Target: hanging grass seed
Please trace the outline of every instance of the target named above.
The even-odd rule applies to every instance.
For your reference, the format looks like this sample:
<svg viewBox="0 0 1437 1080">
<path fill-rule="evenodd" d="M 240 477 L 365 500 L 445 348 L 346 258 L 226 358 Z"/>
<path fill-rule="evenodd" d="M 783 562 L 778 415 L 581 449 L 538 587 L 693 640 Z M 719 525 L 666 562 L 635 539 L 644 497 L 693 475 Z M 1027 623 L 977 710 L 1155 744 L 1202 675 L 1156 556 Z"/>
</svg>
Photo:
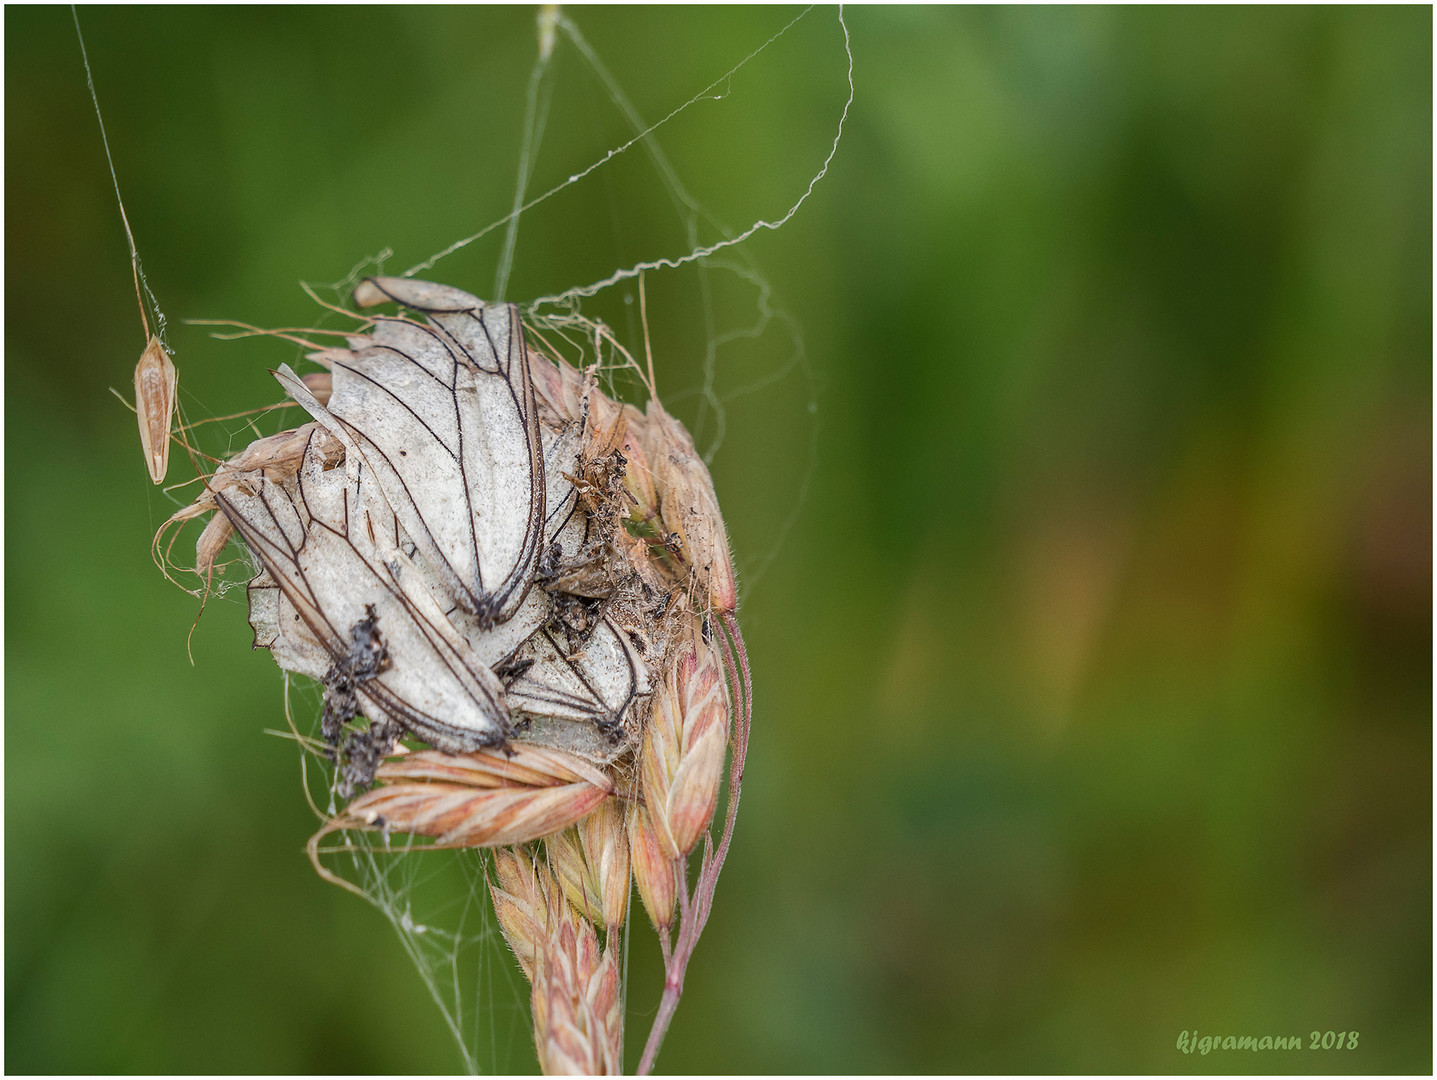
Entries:
<svg viewBox="0 0 1437 1080">
<path fill-rule="evenodd" d="M 177 370 L 162 339 L 164 319 L 145 278 L 119 186 L 79 22 L 78 12 L 71 9 L 92 100 L 128 246 L 137 304 L 146 343 L 134 370 L 135 410 L 147 470 L 155 486 L 163 483 L 168 471 L 171 432 L 177 407 Z M 146 304 L 147 295 L 156 317 L 156 325 L 152 327 Z"/>
<path fill-rule="evenodd" d="M 147 334 L 147 344 L 134 372 L 135 404 L 141 442 L 147 468 L 154 484 L 162 484 L 168 472 L 170 436 L 176 404 L 177 370 L 161 340 L 149 330 L 141 303 L 141 313 Z"/>
<path fill-rule="evenodd" d="M 309 852 L 321 876 L 362 893 L 324 862 L 376 833 L 383 845 L 407 835 L 403 849 L 493 848 L 492 897 L 500 926 L 531 986 L 536 1050 L 546 1072 L 612 1072 L 620 1067 L 622 1020 L 613 950 L 627 920 L 631 875 L 659 936 L 666 967 L 664 994 L 639 1071 L 651 1068 L 708 913 L 734 824 L 748 732 L 749 688 L 727 538 L 709 474 L 682 425 L 665 411 L 654 390 L 651 362 L 642 369 L 603 327 L 571 316 L 525 328 L 513 305 L 489 305 L 454 287 L 382 276 L 364 281 L 353 293 L 357 307 L 398 304 L 397 314 L 347 314 L 358 324 L 338 348 L 283 330 L 321 370 L 300 376 L 281 364 L 275 378 L 308 422 L 252 442 L 213 467 L 200 494 L 156 533 L 156 554 L 169 574 L 174 530 L 210 513 L 197 544 L 194 570 L 207 594 L 227 541 L 237 536 L 256 568 L 247 590 L 256 647 L 269 649 L 279 666 L 325 686 L 321 752 L 334 764 L 333 794 L 341 803 L 310 841 Z M 577 328 L 637 376 L 650 395 L 645 411 L 604 394 L 595 367 L 571 367 L 546 340 Z M 707 843 L 692 879 L 687 858 L 710 828 L 718 803 L 727 748 L 731 749 L 727 809 L 718 841 Z"/>
</svg>

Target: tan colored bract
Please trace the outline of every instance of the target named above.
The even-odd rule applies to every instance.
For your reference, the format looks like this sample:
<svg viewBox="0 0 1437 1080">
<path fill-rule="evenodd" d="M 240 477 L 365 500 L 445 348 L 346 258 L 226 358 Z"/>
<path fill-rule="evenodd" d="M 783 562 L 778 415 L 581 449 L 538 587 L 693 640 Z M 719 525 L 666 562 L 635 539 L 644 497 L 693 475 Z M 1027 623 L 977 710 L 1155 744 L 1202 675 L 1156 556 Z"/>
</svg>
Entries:
<svg viewBox="0 0 1437 1080">
<path fill-rule="evenodd" d="M 176 404 L 177 372 L 172 360 L 158 337 L 151 334 L 135 370 L 134 377 L 136 410 L 142 447 L 150 476 L 155 485 L 163 482 L 168 470 L 170 433 Z"/>
</svg>

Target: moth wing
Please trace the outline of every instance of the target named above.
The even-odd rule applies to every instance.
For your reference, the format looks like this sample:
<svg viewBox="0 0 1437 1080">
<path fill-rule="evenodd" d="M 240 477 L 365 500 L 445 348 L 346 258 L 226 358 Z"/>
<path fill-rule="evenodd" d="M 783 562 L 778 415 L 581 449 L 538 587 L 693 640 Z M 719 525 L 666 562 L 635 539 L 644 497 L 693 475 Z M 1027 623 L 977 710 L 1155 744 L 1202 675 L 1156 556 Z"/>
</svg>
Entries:
<svg viewBox="0 0 1437 1080">
<path fill-rule="evenodd" d="M 309 642 L 317 642 L 333 666 L 350 656 L 354 627 L 372 613 L 391 662 L 387 669 L 356 687 L 373 710 L 444 750 L 454 753 L 502 743 L 510 728 L 502 684 L 444 618 L 440 604 L 428 590 L 405 591 L 392 570 L 399 559 L 397 522 L 362 467 L 326 469 L 316 438 L 311 438 L 296 483 L 284 486 L 258 475 L 252 485 L 238 484 L 215 495 L 220 506 L 265 569 L 258 586 L 260 609 L 255 622 L 258 644 L 263 633 L 282 646 L 277 662 L 297 661 L 295 669 L 313 675 L 321 659 Z M 309 635 L 292 627 L 302 622 Z"/>
<path fill-rule="evenodd" d="M 625 633 L 609 619 L 600 620 L 580 649 L 570 651 L 562 636 L 545 628 L 530 638 L 515 656 L 516 661 L 532 661 L 506 688 L 510 706 L 534 720 L 548 742 L 556 720 L 571 727 L 582 727 L 595 747 L 605 747 L 606 757 L 622 751 L 635 733 L 636 704 L 652 691 L 652 673 Z M 579 737 L 576 732 L 568 734 L 569 741 Z"/>
<path fill-rule="evenodd" d="M 559 547 L 557 554 L 560 559 L 573 559 L 588 539 L 588 516 L 582 512 L 572 478 L 579 474 L 583 434 L 582 426 L 575 423 L 566 425 L 562 431 L 554 433 L 544 429 L 542 435 L 546 499 L 546 511 L 544 531 L 546 544 L 551 547 L 557 543 Z"/>
<path fill-rule="evenodd" d="M 544 539 L 546 508 L 546 475 L 539 416 L 518 307 L 509 304 L 429 313 L 430 327 L 466 360 L 467 377 L 473 380 L 479 406 L 459 413 L 478 471 L 469 470 L 471 501 L 479 522 L 487 515 L 490 528 L 479 530 L 481 567 L 488 575 L 488 607 L 497 623 L 511 616 L 523 601 L 531 585 Z"/>
<path fill-rule="evenodd" d="M 280 668 L 322 681 L 334 662 L 328 650 L 300 616 L 267 569 L 263 569 L 247 586 L 249 602 L 249 620 L 254 633 L 254 647 L 269 650 Z"/>
<path fill-rule="evenodd" d="M 473 295 L 455 287 L 411 278 L 375 276 L 363 280 L 353 294 L 354 303 L 361 308 L 374 306 L 389 301 L 417 310 L 428 312 L 464 311 L 482 307 L 484 303 Z"/>
<path fill-rule="evenodd" d="M 461 291 L 414 281 L 394 287 L 394 279 L 377 279 L 391 284 L 392 298 L 430 315 L 428 326 L 403 318 L 378 318 L 369 339 L 348 359 L 333 357 L 333 388 L 327 407 L 295 397 L 320 420 L 336 422 L 369 466 L 405 531 L 464 606 L 487 627 L 509 619 L 521 605 L 531 585 L 541 547 L 545 509 L 544 474 L 538 416 L 518 312 L 512 304 L 490 307 Z"/>
<path fill-rule="evenodd" d="M 576 475 L 583 438 L 580 426 L 575 423 L 558 432 L 540 426 L 547 510 L 543 532 L 545 550 L 558 546 L 554 557 L 559 561 L 572 560 L 587 541 L 588 519 L 580 507 L 571 477 Z M 483 625 L 479 617 L 456 602 L 451 602 L 443 614 L 470 644 L 479 658 L 491 668 L 514 656 L 516 650 L 554 616 L 554 605 L 543 589 L 531 589 L 509 620 L 490 626 Z M 436 570 L 401 529 L 400 550 L 409 558 L 403 559 L 398 571 L 407 576 L 400 583 L 409 592 L 421 587 L 440 597 L 447 595 L 448 580 Z M 419 584 L 407 584 L 411 578 Z"/>
<path fill-rule="evenodd" d="M 582 433 L 577 425 L 556 433 L 540 426 L 548 507 L 543 534 L 546 548 L 558 544 L 557 559 L 572 559 L 587 539 L 587 517 L 582 511 L 570 477 L 577 473 Z M 466 639 L 480 659 L 491 668 L 514 655 L 516 650 L 554 616 L 554 606 L 546 591 L 532 588 L 513 615 L 506 621 L 486 628 L 476 615 L 455 602 L 450 602 L 443 614 Z M 440 597 L 447 595 L 448 583 L 401 529 L 399 549 L 407 557 L 400 562 L 401 586 L 410 592 L 423 588 Z"/>
<path fill-rule="evenodd" d="M 447 597 L 447 605 L 441 605 L 440 614 L 466 642 L 480 662 L 490 669 L 512 655 L 521 644 L 553 617 L 552 603 L 542 590 L 532 589 L 509 620 L 487 628 L 481 626 L 478 617 L 458 605 L 447 592 L 445 582 L 416 550 L 409 551 L 401 534 L 400 555 L 392 566 L 396 582 L 406 593 L 425 591 L 436 597 Z"/>
</svg>

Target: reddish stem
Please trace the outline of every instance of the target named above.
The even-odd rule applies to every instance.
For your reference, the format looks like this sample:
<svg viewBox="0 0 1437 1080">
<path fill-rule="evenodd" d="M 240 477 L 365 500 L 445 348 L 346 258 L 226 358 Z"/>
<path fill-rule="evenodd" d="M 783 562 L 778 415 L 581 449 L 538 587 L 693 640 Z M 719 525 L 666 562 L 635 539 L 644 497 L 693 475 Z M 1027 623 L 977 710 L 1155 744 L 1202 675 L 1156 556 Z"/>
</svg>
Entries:
<svg viewBox="0 0 1437 1080">
<path fill-rule="evenodd" d="M 638 1068 L 638 1075 L 649 1075 L 681 996 L 686 969 L 710 913 L 717 882 L 733 833 L 739 801 L 751 721 L 751 677 L 744 644 L 737 622 L 731 612 L 722 616 L 727 633 L 719 635 L 725 646 L 725 671 L 736 707 L 732 746 L 730 778 L 724 828 L 716 849 L 706 848 L 692 901 L 688 901 L 686 862 L 681 860 L 680 894 L 682 915 L 678 939 L 671 956 L 667 957 L 664 990 L 656 1016 Z"/>
</svg>

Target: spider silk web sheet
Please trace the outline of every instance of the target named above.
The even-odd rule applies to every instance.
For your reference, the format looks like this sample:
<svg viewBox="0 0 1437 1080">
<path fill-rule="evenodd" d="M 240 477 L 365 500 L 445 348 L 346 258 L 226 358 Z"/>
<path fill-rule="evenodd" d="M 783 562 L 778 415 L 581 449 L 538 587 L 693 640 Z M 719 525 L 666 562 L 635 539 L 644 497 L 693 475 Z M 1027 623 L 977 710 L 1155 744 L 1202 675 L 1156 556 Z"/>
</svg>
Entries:
<svg viewBox="0 0 1437 1080">
<path fill-rule="evenodd" d="M 808 8 L 794 14 L 773 10 L 772 29 L 738 52 L 725 70 L 693 74 L 691 86 L 676 87 L 658 119 L 641 113 L 580 25 L 600 14 L 542 9 L 537 20 L 532 68 L 513 101 L 483 105 L 523 112 L 520 145 L 493 151 L 514 177 L 511 203 L 490 209 L 489 223 L 412 265 L 396 257 L 400 242 L 361 261 L 338 281 L 308 287 L 321 304 L 343 306 L 357 281 L 371 273 L 400 274 L 457 285 L 492 301 L 518 302 L 528 327 L 576 367 L 598 364 L 601 389 L 642 407 L 646 392 L 617 345 L 593 332 L 603 322 L 632 357 L 645 358 L 644 305 L 653 337 L 653 365 L 663 403 L 687 425 L 705 462 L 717 464 L 722 495 L 724 448 L 733 433 L 733 419 L 749 410 L 783 426 L 798 449 L 790 459 L 763 462 L 763 484 L 782 492 L 780 516 L 753 524 L 733 515 L 734 497 L 724 500 L 742 597 L 751 598 L 800 515 L 815 465 L 819 420 L 818 386 L 797 321 L 784 310 L 744 242 L 779 230 L 797 215 L 830 170 L 853 98 L 853 58 L 842 10 Z M 514 1071 L 533 1059 L 527 987 L 498 931 L 486 884 L 493 862 L 485 851 L 425 851 L 408 838 L 351 832 L 326 837 L 324 866 L 356 887 L 393 928 L 470 1073 Z M 683 153 L 665 146 L 721 137 L 732 154 L 744 156 L 763 134 L 765 94 L 781 93 L 785 64 L 796 55 L 831 57 L 832 109 L 822 136 L 778 160 L 756 155 L 754 166 L 799 178 L 778 205 L 757 205 L 747 191 L 694 194 Z M 516 293 L 526 250 L 559 242 L 595 189 L 608 209 L 594 225 L 612 236 L 608 266 L 574 267 L 576 284 L 553 285 L 532 300 Z M 301 678 L 284 676 L 285 736 L 299 740 L 306 793 L 318 816 L 337 811 L 328 767 L 317 757 L 320 689 Z M 284 412 L 194 421 L 222 412 L 186 397 L 181 359 L 181 422 L 194 443 L 217 460 L 292 422 Z M 589 109 L 602 152 L 545 138 L 556 110 Z M 241 604 L 252 569 L 235 545 L 208 595 Z M 150 319 L 163 340 L 168 325 L 135 253 L 137 276 Z M 352 326 L 335 310 L 317 306 L 312 328 L 342 332 Z M 621 949 L 626 979 L 628 936 L 649 931 L 642 908 L 633 902 Z M 270 341 L 265 364 L 293 363 L 306 350 Z M 649 1016 L 627 1013 L 630 1052 L 647 1031 Z M 454 107 L 465 123 L 478 123 L 480 108 Z M 643 1001 L 657 1001 L 655 988 L 643 988 Z M 178 505 L 193 493 L 179 487 Z M 663 229 L 626 227 L 627 221 Z"/>
</svg>

